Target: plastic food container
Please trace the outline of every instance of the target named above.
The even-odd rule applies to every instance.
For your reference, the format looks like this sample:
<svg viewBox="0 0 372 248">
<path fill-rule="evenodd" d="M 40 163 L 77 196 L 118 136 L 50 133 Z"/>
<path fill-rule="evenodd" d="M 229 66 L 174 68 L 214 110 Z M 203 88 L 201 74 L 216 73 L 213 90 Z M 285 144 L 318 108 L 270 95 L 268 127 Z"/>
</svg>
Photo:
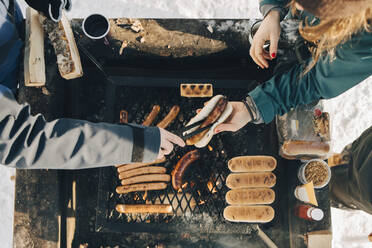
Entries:
<svg viewBox="0 0 372 248">
<path fill-rule="evenodd" d="M 331 178 L 331 172 L 330 168 L 326 162 L 322 160 L 318 159 L 313 159 L 308 161 L 301 166 L 298 171 L 298 177 L 301 183 L 304 184 L 310 182 L 310 178 L 314 179 L 313 180 L 314 188 L 319 189 L 325 187 L 329 182 Z"/>
</svg>

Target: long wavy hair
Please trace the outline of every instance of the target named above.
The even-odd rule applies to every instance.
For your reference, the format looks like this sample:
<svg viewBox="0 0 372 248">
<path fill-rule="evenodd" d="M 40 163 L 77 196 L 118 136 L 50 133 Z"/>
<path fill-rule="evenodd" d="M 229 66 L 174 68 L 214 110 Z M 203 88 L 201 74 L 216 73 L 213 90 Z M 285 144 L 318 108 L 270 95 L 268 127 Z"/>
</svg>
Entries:
<svg viewBox="0 0 372 248">
<path fill-rule="evenodd" d="M 336 47 L 351 39 L 352 36 L 363 31 L 372 32 L 372 5 L 353 15 L 344 18 L 330 19 L 325 18 L 320 20 L 319 24 L 312 26 L 307 24 L 307 21 L 305 25 L 301 24 L 299 28 L 299 32 L 304 39 L 316 45 L 310 49 L 312 54 L 313 59 L 307 66 L 304 71 L 304 75 L 311 70 L 322 56 L 330 55 L 330 63 L 335 57 L 335 51 Z M 290 4 L 292 10 L 295 10 L 295 0 L 292 0 Z"/>
</svg>

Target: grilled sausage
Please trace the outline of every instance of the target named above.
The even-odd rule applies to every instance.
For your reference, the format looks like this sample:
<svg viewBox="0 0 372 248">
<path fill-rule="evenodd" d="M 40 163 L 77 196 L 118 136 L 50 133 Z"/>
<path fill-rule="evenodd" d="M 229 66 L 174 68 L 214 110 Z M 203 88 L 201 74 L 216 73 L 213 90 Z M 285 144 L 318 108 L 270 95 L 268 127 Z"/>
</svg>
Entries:
<svg viewBox="0 0 372 248">
<path fill-rule="evenodd" d="M 152 124 L 159 113 L 161 108 L 160 107 L 159 105 L 154 105 L 151 111 L 147 116 L 143 122 L 142 125 L 145 126 L 150 126 Z"/>
<path fill-rule="evenodd" d="M 181 188 L 183 175 L 189 165 L 200 158 L 200 154 L 198 150 L 192 150 L 184 155 L 177 163 L 173 171 L 172 172 L 172 185 L 175 190 L 179 190 Z"/>
<path fill-rule="evenodd" d="M 170 175 L 166 174 L 150 174 L 148 175 L 142 175 L 125 179 L 122 180 L 121 183 L 123 186 L 128 185 L 139 183 L 148 182 L 169 182 L 170 180 Z"/>
<path fill-rule="evenodd" d="M 165 214 L 172 214 L 172 206 L 168 204 L 140 204 L 136 205 L 122 204 L 117 204 L 116 207 L 116 211 L 120 213 L 127 214 L 147 214 L 149 213 L 156 214 L 160 213 Z"/>
<path fill-rule="evenodd" d="M 169 112 L 162 121 L 161 121 L 157 124 L 157 128 L 158 127 L 166 129 L 174 120 L 177 116 L 180 110 L 180 107 L 176 105 L 174 106 L 173 106 Z"/>
<path fill-rule="evenodd" d="M 166 188 L 167 186 L 167 184 L 163 182 L 158 182 L 160 183 L 146 183 L 138 184 L 123 186 L 119 186 L 116 188 L 116 192 L 119 194 L 124 194 L 132 192 L 142 191 L 161 190 Z"/>
<path fill-rule="evenodd" d="M 231 172 L 251 172 L 268 171 L 272 171 L 276 168 L 277 162 L 275 158 L 271 156 L 241 156 L 230 159 L 228 162 L 228 166 Z"/>
<path fill-rule="evenodd" d="M 130 170 L 138 168 L 147 166 L 152 165 L 163 163 L 167 160 L 166 159 L 164 156 L 164 158 L 155 160 L 155 161 L 147 163 L 139 163 L 127 164 L 116 166 L 118 167 L 117 169 L 118 173 L 119 173 Z"/>
<path fill-rule="evenodd" d="M 207 126 L 217 121 L 227 107 L 228 101 L 226 97 L 221 97 L 223 98 L 219 99 L 216 105 L 213 110 L 208 116 L 205 120 L 199 127 L 200 128 L 206 127 Z M 205 134 L 210 130 L 208 129 L 204 131 L 200 133 L 199 133 L 188 139 L 187 138 L 186 144 L 189 145 L 193 145 L 203 138 Z"/>
<path fill-rule="evenodd" d="M 144 167 L 131 170 L 127 171 L 125 171 L 119 174 L 119 179 L 125 179 L 140 175 L 151 174 L 163 174 L 166 172 L 166 168 L 165 167 L 155 166 L 147 166 L 149 167 Z"/>
</svg>

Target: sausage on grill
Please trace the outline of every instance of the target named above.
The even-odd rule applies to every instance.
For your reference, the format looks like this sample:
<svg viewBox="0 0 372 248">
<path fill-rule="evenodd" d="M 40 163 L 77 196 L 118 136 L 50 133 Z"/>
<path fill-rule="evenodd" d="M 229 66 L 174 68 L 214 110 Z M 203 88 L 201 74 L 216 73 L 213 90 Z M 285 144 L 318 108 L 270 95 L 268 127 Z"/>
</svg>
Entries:
<svg viewBox="0 0 372 248">
<path fill-rule="evenodd" d="M 165 129 L 172 123 L 177 116 L 180 110 L 180 107 L 176 105 L 172 107 L 169 112 L 162 121 L 161 121 L 157 124 L 157 128 L 158 127 Z"/>
<path fill-rule="evenodd" d="M 138 183 L 151 182 L 169 182 L 170 180 L 170 175 L 166 174 L 150 174 L 148 175 L 142 175 L 134 177 L 129 178 L 127 179 L 123 179 L 121 182 L 122 185 L 129 185 Z"/>
<path fill-rule="evenodd" d="M 123 186 L 119 186 L 116 188 L 116 192 L 119 194 L 124 194 L 132 192 L 142 191 L 161 190 L 166 188 L 167 186 L 167 184 L 163 182 L 158 182 L 160 183 L 146 183 L 138 184 Z"/>
<path fill-rule="evenodd" d="M 193 164 L 192 163 L 200 158 L 200 154 L 198 150 L 192 150 L 184 155 L 177 163 L 173 171 L 172 172 L 172 185 L 175 190 L 179 190 L 181 188 L 182 184 L 182 180 L 184 172 L 185 172 L 189 165 Z"/>
<path fill-rule="evenodd" d="M 154 105 L 151 111 L 147 116 L 143 122 L 142 125 L 145 126 L 150 126 L 152 124 L 159 113 L 161 108 L 160 107 L 159 105 Z"/>
</svg>

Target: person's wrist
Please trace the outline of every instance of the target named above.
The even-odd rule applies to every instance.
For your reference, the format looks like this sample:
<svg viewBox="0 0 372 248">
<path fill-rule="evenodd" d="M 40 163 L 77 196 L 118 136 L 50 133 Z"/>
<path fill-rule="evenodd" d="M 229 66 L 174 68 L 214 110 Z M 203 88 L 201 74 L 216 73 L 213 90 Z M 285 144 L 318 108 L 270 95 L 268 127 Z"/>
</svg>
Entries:
<svg viewBox="0 0 372 248">
<path fill-rule="evenodd" d="M 251 121 L 256 121 L 258 117 L 257 110 L 257 109 L 254 103 L 249 95 L 244 99 L 242 101 L 244 104 L 248 112 L 250 113 Z"/>
<path fill-rule="evenodd" d="M 249 106 L 247 102 L 244 100 L 242 100 L 243 105 L 244 104 L 243 108 L 245 111 L 247 116 L 249 116 L 249 119 L 252 120 L 254 119 L 252 111 Z"/>
<path fill-rule="evenodd" d="M 266 15 L 265 19 L 268 18 L 266 19 L 271 19 L 280 21 L 280 14 L 281 14 L 279 10 L 277 9 L 272 9 L 272 11 L 271 9 L 267 15 Z"/>
</svg>

